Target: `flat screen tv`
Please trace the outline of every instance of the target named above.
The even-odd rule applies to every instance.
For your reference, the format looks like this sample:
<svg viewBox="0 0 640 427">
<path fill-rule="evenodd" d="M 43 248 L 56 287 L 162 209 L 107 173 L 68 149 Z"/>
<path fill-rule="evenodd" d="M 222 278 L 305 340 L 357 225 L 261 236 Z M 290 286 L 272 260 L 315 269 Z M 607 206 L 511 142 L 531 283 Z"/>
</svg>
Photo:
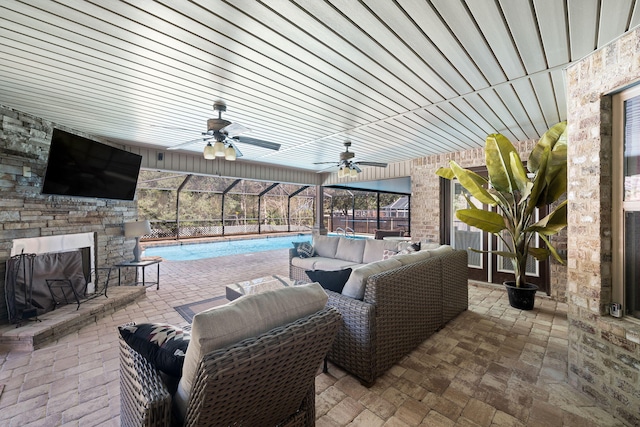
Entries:
<svg viewBox="0 0 640 427">
<path fill-rule="evenodd" d="M 46 171 L 43 184 L 42 193 L 46 194 L 128 200 L 134 199 L 142 157 L 138 155 L 54 128 Z"/>
</svg>

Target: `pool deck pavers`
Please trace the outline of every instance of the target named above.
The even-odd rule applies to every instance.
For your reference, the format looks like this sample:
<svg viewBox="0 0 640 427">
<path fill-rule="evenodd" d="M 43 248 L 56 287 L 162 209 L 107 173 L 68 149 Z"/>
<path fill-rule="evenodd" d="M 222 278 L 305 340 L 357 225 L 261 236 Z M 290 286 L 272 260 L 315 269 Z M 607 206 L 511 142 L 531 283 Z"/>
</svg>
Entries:
<svg viewBox="0 0 640 427">
<path fill-rule="evenodd" d="M 367 388 L 332 363 L 327 374 L 319 373 L 316 379 L 316 426 L 323 426 L 623 426 L 621 422 L 596 406 L 592 399 L 567 384 L 567 330 L 566 305 L 543 297 L 537 299 L 535 309 L 530 312 L 520 312 L 509 307 L 506 293 L 499 287 L 470 285 L 470 308 L 423 343 L 380 378 L 373 387 Z M 141 322 L 150 321 L 186 325 L 185 321 L 173 307 L 225 294 L 225 284 L 273 274 L 288 275 L 287 249 L 259 253 L 180 262 L 165 261 L 161 265 L 161 283 L 159 291 L 150 286 L 144 295 L 132 303 L 33 351 L 0 352 L 0 405 L 0 426 L 119 426 L 120 395 L 117 326 L 130 321 Z"/>
</svg>

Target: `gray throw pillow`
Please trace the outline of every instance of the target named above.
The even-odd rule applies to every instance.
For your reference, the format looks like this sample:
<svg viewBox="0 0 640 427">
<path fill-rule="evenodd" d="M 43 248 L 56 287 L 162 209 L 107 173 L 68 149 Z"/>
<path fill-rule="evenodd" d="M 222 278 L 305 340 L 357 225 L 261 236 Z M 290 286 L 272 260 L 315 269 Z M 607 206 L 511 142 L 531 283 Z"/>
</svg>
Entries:
<svg viewBox="0 0 640 427">
<path fill-rule="evenodd" d="M 314 256 L 315 252 L 313 246 L 308 242 L 303 242 L 298 246 L 297 251 L 299 257 L 304 258 L 309 258 Z"/>
</svg>

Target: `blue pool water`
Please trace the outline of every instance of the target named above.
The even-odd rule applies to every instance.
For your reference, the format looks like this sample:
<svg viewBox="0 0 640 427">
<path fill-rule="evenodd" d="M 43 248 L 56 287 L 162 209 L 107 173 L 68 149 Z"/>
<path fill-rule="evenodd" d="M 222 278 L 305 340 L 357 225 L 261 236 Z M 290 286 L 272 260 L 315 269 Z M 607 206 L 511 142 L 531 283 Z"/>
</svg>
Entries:
<svg viewBox="0 0 640 427">
<path fill-rule="evenodd" d="M 297 242 L 312 241 L 312 236 L 308 235 L 296 235 L 281 237 L 273 237 L 212 242 L 151 247 L 145 249 L 144 256 L 158 256 L 170 261 L 179 261 L 192 260 L 264 251 L 289 248 L 293 247 L 291 242 Z"/>
</svg>

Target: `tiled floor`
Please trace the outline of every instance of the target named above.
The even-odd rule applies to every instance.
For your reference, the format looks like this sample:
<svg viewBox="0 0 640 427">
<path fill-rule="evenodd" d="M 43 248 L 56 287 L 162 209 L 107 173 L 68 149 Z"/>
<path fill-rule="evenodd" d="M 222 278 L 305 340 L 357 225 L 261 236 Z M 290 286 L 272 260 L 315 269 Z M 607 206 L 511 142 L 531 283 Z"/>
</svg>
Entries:
<svg viewBox="0 0 640 427">
<path fill-rule="evenodd" d="M 331 363 L 329 374 L 319 374 L 316 381 L 317 426 L 618 426 L 622 424 L 599 408 L 586 396 L 579 393 L 566 383 L 567 339 L 566 306 L 539 297 L 532 312 L 521 312 L 509 308 L 505 293 L 500 289 L 469 286 L 470 308 L 391 369 L 370 388 L 366 388 Z M 288 274 L 286 249 L 254 254 L 185 262 L 163 262 L 161 266 L 161 286 L 159 291 L 148 287 L 145 298 L 32 353 L 0 353 L 0 390 L 4 386 L 0 399 L 0 426 L 119 426 L 119 367 L 116 326 L 129 321 L 160 321 L 183 325 L 187 324 L 172 307 L 224 294 L 224 284 L 271 274 Z"/>
</svg>

